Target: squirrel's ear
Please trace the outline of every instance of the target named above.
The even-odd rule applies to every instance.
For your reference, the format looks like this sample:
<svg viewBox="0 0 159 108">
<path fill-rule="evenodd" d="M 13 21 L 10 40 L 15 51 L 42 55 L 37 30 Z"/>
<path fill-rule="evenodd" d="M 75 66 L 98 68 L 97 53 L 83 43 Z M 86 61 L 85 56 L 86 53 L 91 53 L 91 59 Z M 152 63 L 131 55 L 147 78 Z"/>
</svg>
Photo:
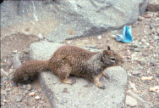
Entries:
<svg viewBox="0 0 159 108">
<path fill-rule="evenodd" d="M 111 55 L 111 52 L 109 48 L 107 49 L 109 50 L 103 50 L 103 55 Z"/>
<path fill-rule="evenodd" d="M 103 50 L 103 54 L 106 54 L 107 52 L 107 50 Z"/>
<path fill-rule="evenodd" d="M 109 54 L 108 50 L 103 50 L 103 55 L 108 55 Z"/>
<path fill-rule="evenodd" d="M 109 45 L 108 47 L 107 45 L 107 50 L 111 50 Z"/>
</svg>

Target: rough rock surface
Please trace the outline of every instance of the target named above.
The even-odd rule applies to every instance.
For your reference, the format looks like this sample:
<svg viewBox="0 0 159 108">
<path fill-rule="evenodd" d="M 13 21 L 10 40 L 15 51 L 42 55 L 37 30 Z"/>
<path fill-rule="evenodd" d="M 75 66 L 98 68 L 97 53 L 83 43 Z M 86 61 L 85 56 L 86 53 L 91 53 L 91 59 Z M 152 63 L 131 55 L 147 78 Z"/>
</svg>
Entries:
<svg viewBox="0 0 159 108">
<path fill-rule="evenodd" d="M 59 0 L 55 0 L 31 1 L 22 0 L 20 1 L 15 1 L 17 2 L 9 1 L 5 1 L 1 4 L 2 18 L 2 26 L 7 25 L 14 24 L 27 19 L 28 20 L 39 21 L 44 17 L 55 17 L 55 22 L 59 23 L 58 24 L 55 30 L 54 28 L 48 37 L 48 40 L 53 41 L 62 41 L 66 39 L 78 37 L 83 36 L 95 35 L 100 34 L 107 31 L 111 29 L 115 29 L 120 28 L 124 25 L 133 23 L 137 20 L 138 16 L 144 12 L 146 8 L 148 0 L 134 0 L 131 2 L 128 0 L 114 0 L 116 1 L 110 0 Z"/>
<path fill-rule="evenodd" d="M 93 35 L 102 34 L 100 33 L 105 32 L 111 29 L 116 29 L 121 27 L 124 25 L 134 23 L 137 19 L 139 15 L 143 13 L 146 8 L 148 1 L 149 0 L 133 0 L 133 3 L 128 0 L 117 0 L 114 1 L 110 0 L 85 0 L 81 1 L 75 0 L 70 0 L 66 1 L 60 0 L 55 1 L 55 5 L 57 16 L 59 16 L 60 24 L 49 36 L 48 39 L 51 41 L 62 41 L 66 39 L 77 37 Z"/>
<path fill-rule="evenodd" d="M 51 0 L 34 0 L 36 1 L 32 0 L 31 1 L 29 0 L 20 0 L 18 1 L 6 0 L 4 1 L 0 4 L 1 8 L 1 25 L 2 27 L 6 27 L 12 25 L 21 23 L 27 21 L 41 21 L 43 18 L 52 17 L 54 18 L 53 5 L 53 1 Z"/>
<path fill-rule="evenodd" d="M 39 42 L 36 42 L 32 44 L 31 43 L 30 50 L 30 58 L 33 59 L 40 59 L 38 60 L 49 59 L 52 55 L 54 51 L 55 53 L 55 51 L 58 47 L 62 46 L 62 44 L 56 43 L 51 43 L 47 41 L 43 41 Z"/>
<path fill-rule="evenodd" d="M 148 11 L 159 12 L 159 0 L 149 0 L 149 3 L 147 9 Z"/>
<path fill-rule="evenodd" d="M 105 72 L 110 76 L 110 80 L 103 78 L 101 79 L 103 84 L 105 84 L 106 88 L 106 89 L 103 90 L 98 88 L 91 83 L 86 80 L 79 78 L 71 77 L 76 80 L 76 83 L 72 85 L 64 84 L 59 81 L 58 77 L 49 72 L 44 72 L 40 74 L 40 81 L 41 85 L 47 96 L 52 106 L 52 107 L 59 108 L 64 108 L 62 107 L 68 108 L 72 107 L 81 108 L 89 108 L 93 107 L 98 108 L 102 108 L 107 106 L 107 108 L 120 108 L 124 105 L 125 95 L 125 91 L 127 83 L 127 76 L 126 72 L 123 68 L 116 66 L 118 67 L 114 67 L 108 68 Z M 59 44 L 52 43 L 44 41 L 37 43 L 33 43 L 30 48 L 31 55 L 30 56 L 34 59 L 48 59 L 51 54 L 61 45 Z"/>
</svg>

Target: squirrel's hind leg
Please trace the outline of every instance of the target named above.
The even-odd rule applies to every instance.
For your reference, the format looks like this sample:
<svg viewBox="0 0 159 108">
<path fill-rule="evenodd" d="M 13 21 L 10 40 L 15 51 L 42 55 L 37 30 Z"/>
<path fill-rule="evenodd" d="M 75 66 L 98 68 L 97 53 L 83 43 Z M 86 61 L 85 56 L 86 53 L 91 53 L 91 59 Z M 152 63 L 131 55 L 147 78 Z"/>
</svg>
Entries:
<svg viewBox="0 0 159 108">
<path fill-rule="evenodd" d="M 60 80 L 62 83 L 71 84 L 71 85 L 75 83 L 76 82 L 69 78 L 69 77 L 72 70 L 71 66 L 68 64 L 62 64 L 62 65 L 58 70 L 58 76 Z"/>
</svg>

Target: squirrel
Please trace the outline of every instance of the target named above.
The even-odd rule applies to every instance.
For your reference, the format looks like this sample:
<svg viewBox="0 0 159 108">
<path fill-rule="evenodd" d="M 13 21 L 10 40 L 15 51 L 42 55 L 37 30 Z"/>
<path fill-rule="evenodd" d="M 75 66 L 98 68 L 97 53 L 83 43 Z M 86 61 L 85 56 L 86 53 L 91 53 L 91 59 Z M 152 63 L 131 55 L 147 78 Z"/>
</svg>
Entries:
<svg viewBox="0 0 159 108">
<path fill-rule="evenodd" d="M 48 70 L 57 75 L 61 82 L 64 83 L 69 84 L 73 84 L 74 81 L 68 77 L 71 75 L 78 77 L 82 77 L 92 82 L 98 87 L 102 89 L 104 89 L 105 88 L 103 84 L 99 81 L 102 76 L 109 78 L 107 74 L 105 73 L 104 72 L 105 69 L 112 66 L 119 65 L 123 62 L 122 57 L 118 54 L 111 50 L 109 46 L 107 50 L 103 50 L 102 52 L 93 52 L 74 46 L 65 45 L 57 49 L 49 60 L 43 60 L 45 61 L 39 60 L 31 60 L 27 61 L 18 68 L 16 70 L 13 76 L 13 81 L 16 83 L 21 83 L 28 80 L 29 79 L 34 80 L 35 78 L 35 76 L 37 76 L 39 72 L 47 71 Z"/>
</svg>

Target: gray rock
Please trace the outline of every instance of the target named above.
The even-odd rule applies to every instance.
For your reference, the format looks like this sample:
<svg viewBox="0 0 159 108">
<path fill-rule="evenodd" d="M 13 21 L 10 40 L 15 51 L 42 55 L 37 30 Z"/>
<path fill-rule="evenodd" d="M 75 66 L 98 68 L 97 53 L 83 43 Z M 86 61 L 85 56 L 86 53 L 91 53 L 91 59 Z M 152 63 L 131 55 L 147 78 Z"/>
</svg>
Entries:
<svg viewBox="0 0 159 108">
<path fill-rule="evenodd" d="M 59 81 L 58 77 L 53 74 L 49 72 L 44 72 L 40 74 L 40 78 L 39 78 L 41 86 L 45 92 L 47 97 L 48 97 L 52 107 L 61 108 L 65 107 L 66 108 L 74 107 L 79 108 L 89 108 L 93 107 L 97 108 L 101 108 L 105 107 L 110 108 L 120 108 L 124 105 L 125 95 L 125 91 L 127 83 L 127 76 L 126 72 L 123 68 L 116 66 L 118 67 L 111 67 L 104 71 L 109 75 L 110 79 L 109 80 L 104 78 L 101 79 L 102 83 L 107 87 L 104 90 L 100 89 L 93 84 L 84 79 L 81 78 L 71 77 L 76 80 L 76 83 L 72 85 L 64 84 Z M 57 48 L 62 45 L 59 44 L 41 41 L 43 42 L 33 43 L 30 48 L 31 49 L 30 56 L 34 59 L 48 59 Z"/>
<path fill-rule="evenodd" d="M 159 40 L 159 36 L 154 36 L 155 41 L 156 40 Z"/>
<path fill-rule="evenodd" d="M 27 90 L 29 91 L 32 90 L 32 87 L 29 83 L 27 86 Z"/>
<path fill-rule="evenodd" d="M 52 55 L 55 50 L 59 47 L 63 45 L 58 43 L 53 43 L 46 41 L 40 41 L 42 42 L 38 42 L 31 44 L 30 49 L 30 58 L 33 59 L 38 59 L 42 60 L 45 59 L 49 59 Z"/>
<path fill-rule="evenodd" d="M 135 83 L 133 83 L 130 81 L 129 80 L 129 85 L 130 87 L 133 91 L 137 91 Z"/>
<path fill-rule="evenodd" d="M 154 28 L 154 24 L 152 22 L 150 25 L 150 29 L 153 29 Z"/>
<path fill-rule="evenodd" d="M 116 29 L 120 28 L 125 25 L 134 23 L 138 18 L 138 16 L 142 14 L 145 10 L 147 6 L 148 0 L 134 0 L 131 2 L 128 0 L 122 0 L 124 1 L 118 0 L 113 1 L 111 0 L 81 0 L 83 1 L 77 0 L 43 0 L 37 1 L 21 0 L 16 2 L 10 1 L 5 1 L 1 4 L 2 18 L 1 22 L 2 26 L 7 25 L 9 25 L 19 23 L 27 20 L 38 21 L 46 17 L 50 17 L 54 19 L 55 17 L 55 21 L 58 24 L 55 30 L 52 31 L 48 37 L 48 40 L 53 41 L 63 41 L 63 40 L 77 37 L 95 35 L 101 34 L 111 29 Z"/>
<path fill-rule="evenodd" d="M 159 78 L 159 74 L 156 74 L 156 77 Z"/>
<path fill-rule="evenodd" d="M 95 44 L 88 44 L 90 45 L 86 45 L 86 47 L 96 49 L 97 47 L 97 45 Z"/>
<path fill-rule="evenodd" d="M 156 97 L 159 102 L 159 96 Z"/>
<path fill-rule="evenodd" d="M 151 57 L 150 64 L 151 66 L 155 66 L 156 64 L 156 59 L 152 58 Z"/>
<path fill-rule="evenodd" d="M 17 95 L 16 98 L 16 102 L 21 102 L 23 98 L 23 96 L 21 95 Z"/>
<path fill-rule="evenodd" d="M 133 70 L 132 74 L 137 76 L 141 74 L 142 73 L 138 70 Z"/>
<path fill-rule="evenodd" d="M 4 76 L 8 76 L 9 74 L 9 73 L 5 71 L 5 70 L 1 68 L 1 77 Z"/>
<path fill-rule="evenodd" d="M 70 39 L 72 38 L 84 36 L 97 35 L 107 31 L 111 29 L 115 29 L 120 28 L 124 25 L 134 23 L 138 18 L 138 16 L 144 12 L 147 5 L 148 0 L 135 0 L 132 2 L 128 1 L 130 0 L 125 0 L 121 2 L 120 0 L 113 1 L 111 0 L 82 0 L 84 1 L 71 0 L 67 1 L 59 0 L 55 2 L 55 6 L 53 7 L 56 7 L 55 12 L 59 20 L 59 26 L 49 35 L 47 39 L 50 41 L 62 41 L 66 39 Z"/>
<path fill-rule="evenodd" d="M 26 85 L 22 85 L 22 88 L 25 89 L 26 89 Z"/>
<path fill-rule="evenodd" d="M 6 0 L 2 3 L 1 4 L 1 14 L 2 12 L 1 17 L 2 15 L 1 20 L 1 26 L 4 27 L 15 24 L 27 21 L 27 22 L 30 21 L 39 21 L 45 17 L 50 17 L 50 15 L 53 19 L 54 14 L 54 10 L 51 8 L 56 6 L 53 6 L 53 0 L 41 0 L 35 1 L 31 0 L 33 1 L 27 0 L 19 0 L 15 1 L 9 0 L 10 1 Z"/>
<path fill-rule="evenodd" d="M 141 102 L 145 103 L 145 99 L 144 101 L 141 97 L 130 90 L 128 90 L 127 93 L 128 94 Z"/>
<path fill-rule="evenodd" d="M 13 61 L 12 59 L 13 64 L 13 68 L 16 69 L 21 66 L 21 62 L 19 56 L 19 54 L 17 53 L 13 55 Z"/>
<path fill-rule="evenodd" d="M 157 105 L 154 105 L 150 108 L 159 108 L 159 104 L 155 104 Z"/>
<path fill-rule="evenodd" d="M 18 103 L 17 106 L 17 108 L 22 108 L 22 105 Z"/>
<path fill-rule="evenodd" d="M 11 88 L 7 88 L 6 91 L 9 92 L 13 89 Z"/>
<path fill-rule="evenodd" d="M 140 47 L 134 48 L 136 47 L 131 47 L 130 49 L 131 51 L 140 52 L 141 50 L 141 48 Z"/>
<path fill-rule="evenodd" d="M 15 108 L 14 105 L 8 105 L 8 107 L 6 108 Z"/>
<path fill-rule="evenodd" d="M 133 107 L 137 106 L 137 100 L 130 96 L 126 96 L 126 104 L 129 106 Z"/>
<path fill-rule="evenodd" d="M 138 21 L 140 21 L 144 20 L 144 17 L 140 16 L 138 17 Z"/>
<path fill-rule="evenodd" d="M 120 67 L 114 67 L 107 69 L 105 72 L 110 76 L 110 80 L 104 79 L 103 77 L 102 82 L 106 87 L 106 89 L 104 90 L 100 89 L 89 82 L 81 78 L 74 78 L 76 79 L 76 83 L 72 85 L 62 84 L 57 77 L 51 73 L 48 73 L 48 72 L 40 74 L 40 82 L 48 97 L 52 106 L 53 107 L 60 108 L 64 107 L 66 108 L 75 107 L 89 108 L 93 107 L 98 108 L 104 108 L 106 104 L 107 106 L 107 108 L 122 108 L 123 104 L 124 106 L 125 93 L 127 78 L 125 70 L 124 70 Z M 67 89 L 68 93 L 63 92 L 63 91 L 66 87 Z"/>
<path fill-rule="evenodd" d="M 147 10 L 150 11 L 156 12 L 159 11 L 159 1 L 157 0 L 149 0 L 149 4 L 148 5 Z"/>
<path fill-rule="evenodd" d="M 16 11 L 18 3 L 17 1 L 5 1 L 7 0 L 3 1 L 4 2 L 0 4 L 1 6 L 1 27 L 3 27 L 7 25 L 7 26 L 10 25 L 15 24 L 13 23 L 18 22 L 19 18 L 17 18 L 17 20 L 13 22 L 15 16 L 17 11 Z"/>
</svg>

